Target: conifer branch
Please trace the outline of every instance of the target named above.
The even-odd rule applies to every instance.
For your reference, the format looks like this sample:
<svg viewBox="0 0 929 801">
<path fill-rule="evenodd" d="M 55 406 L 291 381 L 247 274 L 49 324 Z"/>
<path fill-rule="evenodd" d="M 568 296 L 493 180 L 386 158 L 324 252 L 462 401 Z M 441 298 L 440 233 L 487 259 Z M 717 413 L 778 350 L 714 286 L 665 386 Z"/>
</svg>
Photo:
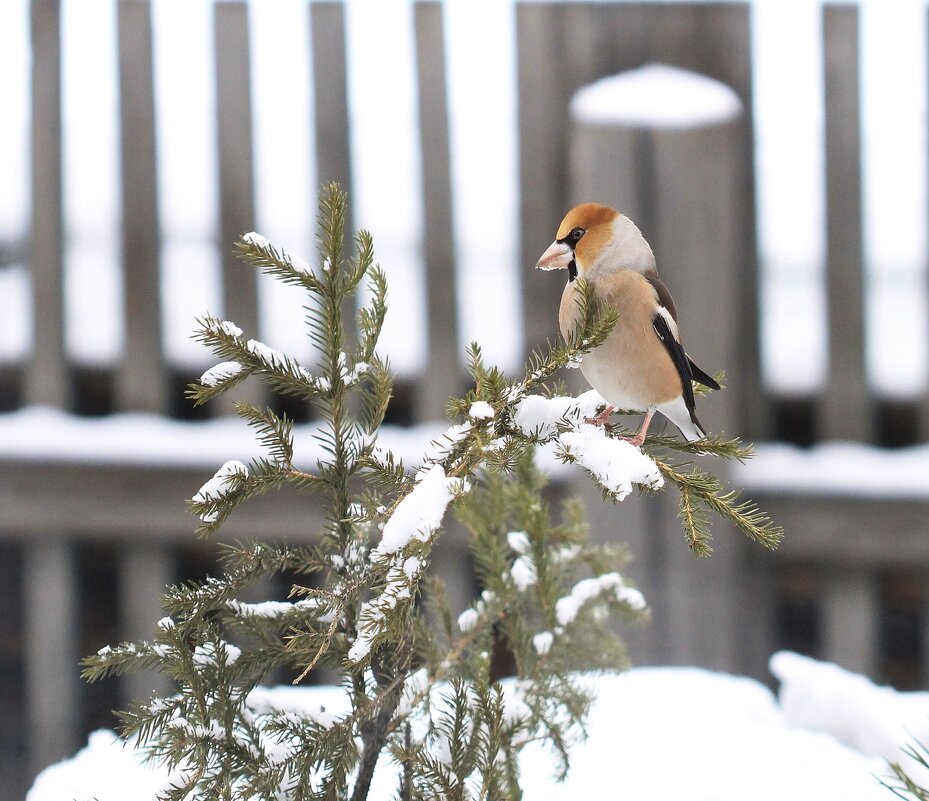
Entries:
<svg viewBox="0 0 929 801">
<path fill-rule="evenodd" d="M 773 523 L 768 515 L 762 511 L 751 501 L 739 501 L 739 491 L 725 491 L 719 479 L 711 474 L 697 470 L 685 473 L 669 463 L 653 457 L 654 462 L 665 478 L 673 482 L 681 492 L 681 518 L 689 544 L 698 557 L 710 554 L 708 524 L 705 515 L 700 513 L 699 504 L 733 524 L 749 538 L 769 549 L 776 549 L 783 536 L 783 529 Z"/>
</svg>

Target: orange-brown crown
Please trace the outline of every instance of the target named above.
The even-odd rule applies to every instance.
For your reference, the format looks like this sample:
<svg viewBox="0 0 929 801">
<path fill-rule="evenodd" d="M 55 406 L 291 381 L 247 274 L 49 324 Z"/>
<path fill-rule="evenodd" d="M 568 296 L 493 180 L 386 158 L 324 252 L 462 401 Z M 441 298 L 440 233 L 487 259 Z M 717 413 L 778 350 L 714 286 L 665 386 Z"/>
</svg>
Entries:
<svg viewBox="0 0 929 801">
<path fill-rule="evenodd" d="M 557 231 L 556 239 L 560 240 L 567 236 L 576 228 L 582 228 L 586 233 L 575 245 L 575 257 L 579 266 L 583 268 L 594 263 L 597 258 L 613 239 L 613 223 L 620 214 L 617 210 L 605 205 L 594 203 L 586 203 L 577 206 L 568 212 Z"/>
<path fill-rule="evenodd" d="M 569 211 L 562 221 L 555 239 L 561 239 L 568 235 L 574 228 L 581 228 L 588 231 L 599 225 L 612 223 L 619 214 L 617 210 L 605 205 L 594 203 L 585 203 L 575 207 Z"/>
</svg>

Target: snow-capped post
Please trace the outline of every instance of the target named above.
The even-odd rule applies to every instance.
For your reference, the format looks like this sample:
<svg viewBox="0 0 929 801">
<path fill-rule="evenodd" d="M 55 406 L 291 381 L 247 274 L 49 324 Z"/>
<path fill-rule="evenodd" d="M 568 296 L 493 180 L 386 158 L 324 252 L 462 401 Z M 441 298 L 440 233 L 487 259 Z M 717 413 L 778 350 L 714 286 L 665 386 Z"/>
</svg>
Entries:
<svg viewBox="0 0 929 801">
<path fill-rule="evenodd" d="M 740 380 L 700 409 L 701 419 L 709 430 L 747 431 L 744 394 L 756 376 L 740 363 L 748 351 L 747 326 L 757 325 L 757 315 L 748 316 L 742 309 L 753 304 L 754 293 L 742 290 L 749 271 L 745 267 L 747 220 L 753 209 L 744 196 L 745 186 L 743 171 L 745 116 L 742 101 L 732 88 L 705 75 L 662 64 L 649 64 L 599 80 L 578 90 L 571 102 L 571 194 L 579 202 L 594 200 L 615 206 L 635 220 L 654 249 L 660 274 L 676 298 L 686 300 L 678 310 L 688 344 L 704 362 L 715 363 Z"/>
<path fill-rule="evenodd" d="M 754 206 L 746 177 L 748 124 L 743 103 L 734 88 L 706 75 L 664 64 L 648 64 L 598 80 L 577 90 L 571 101 L 571 194 L 576 202 L 596 199 L 619 208 L 635 219 L 654 249 L 659 272 L 679 304 L 680 321 L 690 353 L 713 372 L 723 369 L 731 380 L 700 407 L 700 417 L 707 431 L 758 435 L 756 410 L 762 408 L 754 330 L 757 324 L 752 250 L 747 233 L 753 229 Z M 686 654 L 697 663 L 724 669 L 747 664 L 739 614 L 746 553 L 737 547 L 722 549 L 711 564 L 696 564 L 679 550 L 657 557 L 650 554 L 645 540 L 675 528 L 675 514 L 689 518 L 694 512 L 688 491 L 676 498 L 669 492 L 652 512 L 652 526 L 641 525 L 631 535 L 630 547 L 642 556 L 636 563 L 637 578 L 655 577 L 676 588 L 665 606 L 655 609 L 656 631 L 660 629 L 671 653 Z"/>
<path fill-rule="evenodd" d="M 685 524 L 694 551 L 706 545 L 705 512 L 709 509 L 737 522 L 748 536 L 773 546 L 779 533 L 759 512 L 736 505 L 707 477 L 685 472 L 667 455 L 657 458 L 586 422 L 603 402 L 594 392 L 575 398 L 547 394 L 546 381 L 602 342 L 616 318 L 597 309 L 586 286 L 580 292 L 581 325 L 571 341 L 534 355 L 517 381 L 486 365 L 476 344 L 468 352 L 473 389 L 449 405 L 456 422 L 430 444 L 415 470 L 377 442 L 391 390 L 391 375 L 375 349 L 386 310 L 386 284 L 367 232 L 356 235 L 354 257 L 342 254 L 346 196 L 329 184 L 320 201 L 319 263 L 310 265 L 251 232 L 238 243 L 242 260 L 306 292 L 309 333 L 321 357 L 313 369 L 253 338 L 235 322 L 205 316 L 196 335 L 215 352 L 218 363 L 189 388 L 196 404 L 219 396 L 252 378 L 314 404 L 321 418 L 315 433 L 327 456 L 307 470 L 295 451 L 292 421 L 271 411 L 237 401 L 236 411 L 255 431 L 268 454 L 245 463 L 231 456 L 188 501 L 203 537 L 214 533 L 238 505 L 265 491 L 286 486 L 307 489 L 326 514 L 313 548 L 255 542 L 227 548 L 222 576 L 169 588 L 152 641 L 109 646 L 84 661 L 84 676 L 91 680 L 140 668 L 155 668 L 173 681 L 175 693 L 140 701 L 121 715 L 125 734 L 174 771 L 160 798 L 173 799 L 367 799 L 378 763 L 397 762 L 399 798 L 519 798 L 518 752 L 528 741 L 546 741 L 555 752 L 557 776 L 568 770 L 568 746 L 582 735 L 591 690 L 573 678 L 575 672 L 623 667 L 623 647 L 609 621 L 610 612 L 635 617 L 645 608 L 644 596 L 625 579 L 619 545 L 592 546 L 580 503 L 574 499 L 553 511 L 542 493 L 545 481 L 533 462 L 538 450 L 584 469 L 607 498 L 618 503 L 636 486 L 652 492 L 668 480 L 686 488 L 695 510 Z M 465 523 L 481 591 L 464 611 L 450 608 L 442 582 L 427 572 L 450 514 Z M 299 683 L 318 664 L 342 675 L 343 708 L 329 711 L 282 705 L 260 683 L 281 670 Z M 287 597 L 249 604 L 239 599 L 251 582 L 282 573 L 319 576 L 312 586 L 295 585 Z M 737 442 L 706 441 L 695 445 L 650 438 L 649 445 L 742 458 L 747 454 Z M 363 280 L 368 283 L 367 303 L 358 311 L 351 347 L 344 333 L 343 311 Z M 502 648 L 512 656 L 514 682 L 498 682 L 490 654 Z"/>
</svg>

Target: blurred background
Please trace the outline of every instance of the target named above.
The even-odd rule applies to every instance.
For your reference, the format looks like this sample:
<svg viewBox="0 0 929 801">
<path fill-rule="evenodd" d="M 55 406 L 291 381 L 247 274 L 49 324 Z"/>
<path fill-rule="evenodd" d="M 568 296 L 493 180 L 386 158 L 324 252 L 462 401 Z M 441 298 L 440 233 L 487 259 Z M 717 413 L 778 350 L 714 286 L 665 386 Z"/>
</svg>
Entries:
<svg viewBox="0 0 929 801">
<path fill-rule="evenodd" d="M 216 546 L 196 542 L 183 504 L 225 459 L 250 457 L 256 448 L 227 405 L 193 410 L 182 390 L 214 362 L 190 337 L 195 317 L 208 311 L 236 322 L 249 334 L 312 364 L 299 293 L 257 277 L 230 256 L 234 239 L 251 230 L 312 261 L 317 187 L 334 179 L 350 190 L 353 226 L 370 229 L 392 290 L 382 347 L 399 375 L 387 435 L 413 458 L 441 430 L 445 398 L 466 388 L 464 348 L 476 339 L 488 360 L 515 375 L 529 349 L 554 336 L 563 277 L 531 271 L 570 206 L 591 199 L 615 205 L 637 220 L 678 303 L 689 352 L 707 371 L 727 370 L 726 391 L 698 402 L 707 427 L 759 442 L 757 459 L 727 475 L 786 527 L 781 551 L 767 554 L 719 525 L 713 558 L 697 563 L 681 541 L 674 497 L 636 498 L 608 508 L 576 476 L 557 474 L 553 494 L 582 489 L 598 536 L 630 543 L 632 574 L 652 606 L 652 623 L 627 634 L 636 664 L 694 664 L 769 679 L 766 657 L 784 647 L 835 661 L 904 690 L 925 687 L 929 674 L 926 578 L 929 568 L 929 294 L 927 290 L 927 8 L 925 2 L 586 2 L 511 0 L 242 0 L 1 0 L 0 20 L 0 459 L 0 799 L 19 799 L 40 767 L 74 752 L 93 728 L 114 725 L 110 712 L 153 685 L 144 677 L 84 687 L 78 679 L 78 658 L 116 640 L 149 635 L 164 584 L 215 572 Z M 267 498 L 231 519 L 224 538 L 310 538 L 300 498 Z M 473 588 L 464 543 L 451 538 L 443 567 L 463 607 Z M 244 386 L 242 393 L 312 426 L 310 410 Z"/>
</svg>

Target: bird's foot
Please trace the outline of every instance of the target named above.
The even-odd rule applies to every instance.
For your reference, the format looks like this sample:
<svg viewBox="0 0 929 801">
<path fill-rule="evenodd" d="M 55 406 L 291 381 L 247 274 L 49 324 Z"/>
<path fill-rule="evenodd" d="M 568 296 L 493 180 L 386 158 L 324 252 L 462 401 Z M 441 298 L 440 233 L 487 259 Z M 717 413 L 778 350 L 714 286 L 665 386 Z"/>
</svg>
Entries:
<svg viewBox="0 0 929 801">
<path fill-rule="evenodd" d="M 593 425 L 599 425 L 603 426 L 607 424 L 611 415 L 613 414 L 615 408 L 611 405 L 607 405 L 600 413 L 594 417 L 585 417 L 584 419 L 585 423 Z"/>
<path fill-rule="evenodd" d="M 645 437 L 641 432 L 633 437 L 621 436 L 617 438 L 625 441 L 638 448 L 641 447 L 644 442 Z"/>
</svg>

